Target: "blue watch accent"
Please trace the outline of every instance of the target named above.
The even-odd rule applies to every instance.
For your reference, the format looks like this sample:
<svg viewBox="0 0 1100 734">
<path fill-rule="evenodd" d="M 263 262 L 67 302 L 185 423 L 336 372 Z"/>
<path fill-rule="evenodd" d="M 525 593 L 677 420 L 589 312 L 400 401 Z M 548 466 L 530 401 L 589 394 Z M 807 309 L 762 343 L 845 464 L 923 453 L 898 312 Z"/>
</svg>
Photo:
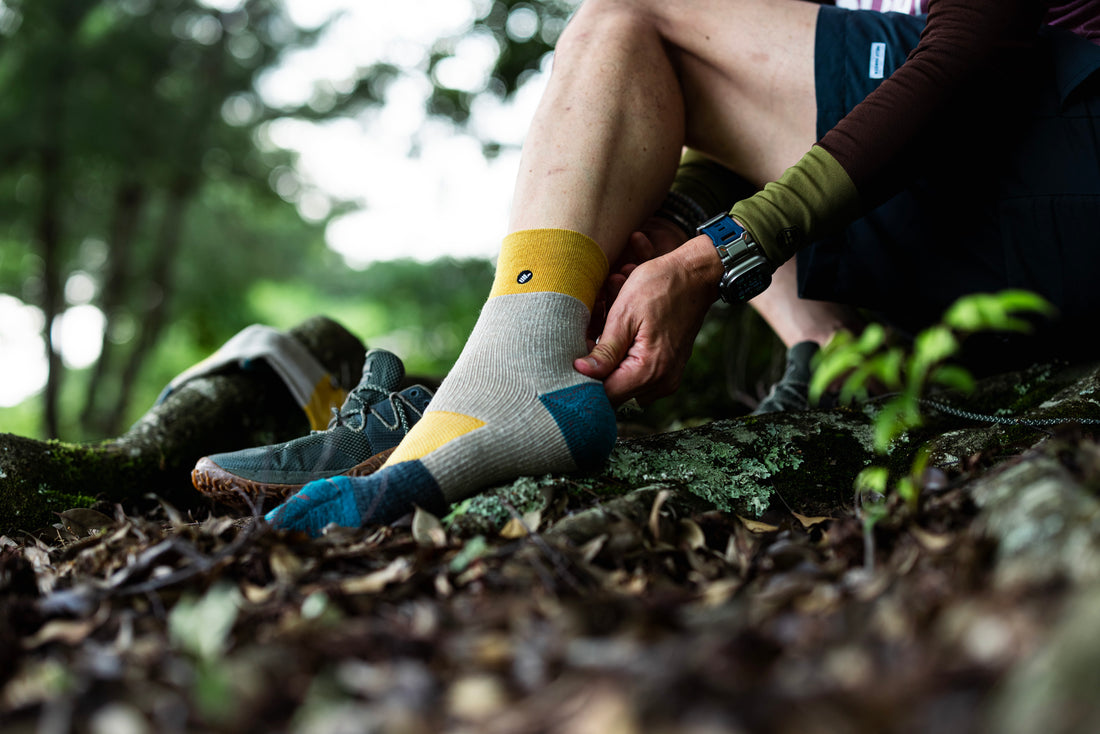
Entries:
<svg viewBox="0 0 1100 734">
<path fill-rule="evenodd" d="M 747 231 L 727 214 L 723 214 L 709 220 L 700 226 L 698 231 L 708 235 L 714 244 L 724 264 L 732 255 L 728 248 L 747 232 Z"/>
<path fill-rule="evenodd" d="M 713 243 L 721 259 L 725 272 L 719 284 L 719 289 L 722 299 L 730 303 L 739 303 L 747 301 L 763 292 L 771 284 L 771 276 L 775 269 L 768 261 L 745 228 L 740 225 L 727 214 L 719 214 L 701 225 L 697 231 L 708 236 Z"/>
</svg>

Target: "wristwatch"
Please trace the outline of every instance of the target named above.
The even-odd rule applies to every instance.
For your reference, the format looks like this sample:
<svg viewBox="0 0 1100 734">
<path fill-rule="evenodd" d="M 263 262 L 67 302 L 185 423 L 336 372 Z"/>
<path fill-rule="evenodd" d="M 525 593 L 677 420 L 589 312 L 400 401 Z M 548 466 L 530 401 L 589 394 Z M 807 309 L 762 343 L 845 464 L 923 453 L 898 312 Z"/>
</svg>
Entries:
<svg viewBox="0 0 1100 734">
<path fill-rule="evenodd" d="M 723 213 L 711 218 L 697 228 L 697 233 L 707 235 L 713 242 L 721 259 L 725 272 L 719 284 L 719 289 L 722 299 L 728 303 L 739 303 L 747 301 L 763 292 L 770 284 L 775 267 L 768 261 L 762 250 L 753 240 L 750 234 L 727 214 Z"/>
</svg>

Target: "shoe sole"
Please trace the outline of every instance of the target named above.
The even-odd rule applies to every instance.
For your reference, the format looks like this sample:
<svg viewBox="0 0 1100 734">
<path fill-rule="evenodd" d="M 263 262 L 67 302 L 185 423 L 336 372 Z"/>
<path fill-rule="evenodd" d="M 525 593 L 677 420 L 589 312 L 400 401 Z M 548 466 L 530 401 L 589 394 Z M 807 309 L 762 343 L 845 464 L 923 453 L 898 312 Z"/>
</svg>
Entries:
<svg viewBox="0 0 1100 734">
<path fill-rule="evenodd" d="M 221 468 L 207 457 L 203 457 L 198 462 L 191 475 L 193 484 L 199 492 L 217 502 L 251 514 L 254 508 L 264 511 L 279 504 L 307 484 L 279 484 L 254 481 L 233 474 Z M 343 476 L 364 476 L 374 473 L 384 464 L 394 449 L 390 448 L 378 453 L 341 474 Z"/>
</svg>

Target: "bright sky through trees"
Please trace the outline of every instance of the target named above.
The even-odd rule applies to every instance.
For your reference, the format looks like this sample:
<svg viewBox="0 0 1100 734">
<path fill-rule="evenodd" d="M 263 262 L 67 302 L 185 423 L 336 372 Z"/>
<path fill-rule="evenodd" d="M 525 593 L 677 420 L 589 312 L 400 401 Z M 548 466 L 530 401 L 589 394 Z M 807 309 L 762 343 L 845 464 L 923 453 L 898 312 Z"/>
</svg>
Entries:
<svg viewBox="0 0 1100 734">
<path fill-rule="evenodd" d="M 323 98 L 326 90 L 346 90 L 357 69 L 385 61 L 409 70 L 387 89 L 387 103 L 354 119 L 343 118 L 324 123 L 284 120 L 267 125 L 260 142 L 298 152 L 297 173 L 308 185 L 275 190 L 295 203 L 304 218 L 317 221 L 329 216 L 332 200 L 354 201 L 363 208 L 332 220 L 326 231 L 326 241 L 352 268 L 362 268 L 374 261 L 405 258 L 427 261 L 442 257 L 494 257 L 505 230 L 521 141 L 545 81 L 546 71 L 531 78 L 507 104 L 488 94 L 477 98 L 465 133 L 448 121 L 427 118 L 424 107 L 433 83 L 422 69 L 432 41 L 442 36 L 462 33 L 485 8 L 483 0 L 418 0 L 409 4 L 374 0 L 284 0 L 292 20 L 302 27 L 314 28 L 331 21 L 315 47 L 291 53 L 280 66 L 260 77 L 258 91 L 270 105 L 291 107 Z M 15 405 L 43 388 L 46 370 L 41 311 L 8 295 L 0 298 L 0 340 L 6 353 L 0 365 L 0 406 Z M 78 297 L 66 299 L 70 306 L 62 315 L 53 333 L 66 365 L 76 368 L 88 366 L 98 358 L 104 320 L 98 309 Z M 456 45 L 455 55 L 436 71 L 438 80 L 454 89 L 476 92 L 484 88 L 497 52 L 495 41 L 483 35 L 469 34 Z M 509 17 L 508 33 L 516 38 L 533 32 L 521 11 Z M 501 142 L 501 152 L 489 161 L 483 154 L 479 138 Z M 242 0 L 203 0 L 206 5 L 226 12 L 239 8 Z M 222 115 L 248 114 L 227 102 Z M 85 283 L 71 282 L 77 292 Z"/>
<path fill-rule="evenodd" d="M 327 242 L 355 268 L 376 260 L 408 257 L 424 261 L 444 256 L 493 257 L 505 229 L 521 140 L 544 83 L 544 74 L 531 79 L 514 100 L 505 105 L 485 94 L 474 106 L 469 134 L 458 134 L 449 122 L 426 119 L 425 102 L 432 88 L 427 76 L 403 76 L 388 90 L 386 106 L 367 112 L 360 120 L 339 120 L 321 125 L 283 120 L 268 128 L 271 143 L 300 152 L 299 172 L 321 190 L 333 196 L 362 202 L 364 209 L 334 220 L 327 233 Z M 356 68 L 385 60 L 409 69 L 421 64 L 433 39 L 463 31 L 480 11 L 476 2 L 461 0 L 424 0 L 413 3 L 358 2 L 354 0 L 286 0 L 293 19 L 302 26 L 313 27 L 338 14 L 316 47 L 291 54 L 283 65 L 260 80 L 259 91 L 270 104 L 289 106 L 306 102 L 330 85 L 335 88 L 350 84 Z M 455 57 L 440 71 L 447 86 L 476 92 L 484 87 L 497 53 L 494 40 L 474 34 L 459 42 Z M 309 195 L 296 202 L 305 218 L 321 218 L 328 213 L 327 203 Z M 511 145 L 492 161 L 484 159 L 476 134 Z"/>
</svg>

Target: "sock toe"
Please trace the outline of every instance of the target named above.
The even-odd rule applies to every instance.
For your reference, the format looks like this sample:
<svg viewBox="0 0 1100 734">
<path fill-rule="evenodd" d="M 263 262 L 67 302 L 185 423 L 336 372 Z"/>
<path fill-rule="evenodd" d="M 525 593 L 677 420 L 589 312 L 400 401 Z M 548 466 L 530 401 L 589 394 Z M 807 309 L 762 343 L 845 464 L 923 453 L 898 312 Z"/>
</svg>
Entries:
<svg viewBox="0 0 1100 734">
<path fill-rule="evenodd" d="M 279 507 L 268 513 L 265 520 L 277 529 L 302 531 L 313 537 L 319 537 L 327 525 L 354 528 L 369 524 L 387 524 L 420 507 L 436 514 L 444 514 L 448 505 L 435 481 L 419 461 L 411 461 L 389 467 L 365 477 L 351 477 L 341 476 L 309 483 Z"/>
<path fill-rule="evenodd" d="M 306 485 L 283 504 L 268 513 L 265 517 L 266 521 L 277 529 L 304 531 L 312 537 L 319 537 L 326 525 L 333 524 L 342 527 L 357 527 L 361 524 L 354 494 L 349 486 L 350 478 L 341 476 L 312 482 Z"/>
</svg>

